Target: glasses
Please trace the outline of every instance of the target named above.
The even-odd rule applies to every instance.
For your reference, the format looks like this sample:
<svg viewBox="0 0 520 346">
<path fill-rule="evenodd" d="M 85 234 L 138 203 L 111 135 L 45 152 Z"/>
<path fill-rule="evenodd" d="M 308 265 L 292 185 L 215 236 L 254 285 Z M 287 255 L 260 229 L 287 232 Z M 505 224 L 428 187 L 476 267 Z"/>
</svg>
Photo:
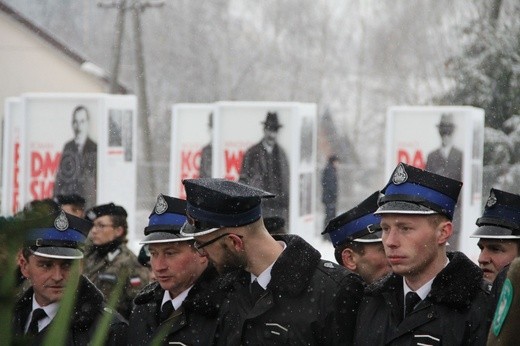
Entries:
<svg viewBox="0 0 520 346">
<path fill-rule="evenodd" d="M 197 241 L 196 241 L 192 244 L 199 254 L 204 254 L 204 252 L 203 248 L 209 245 L 226 236 L 230 235 L 234 235 L 240 238 L 241 240 L 243 237 L 243 236 L 233 233 L 224 233 L 219 236 L 206 242 L 201 243 Z"/>
<path fill-rule="evenodd" d="M 103 230 L 104 228 L 111 227 L 113 228 L 115 226 L 112 224 L 104 224 L 100 223 L 98 224 L 94 224 L 93 226 L 94 228 L 99 230 Z"/>
</svg>

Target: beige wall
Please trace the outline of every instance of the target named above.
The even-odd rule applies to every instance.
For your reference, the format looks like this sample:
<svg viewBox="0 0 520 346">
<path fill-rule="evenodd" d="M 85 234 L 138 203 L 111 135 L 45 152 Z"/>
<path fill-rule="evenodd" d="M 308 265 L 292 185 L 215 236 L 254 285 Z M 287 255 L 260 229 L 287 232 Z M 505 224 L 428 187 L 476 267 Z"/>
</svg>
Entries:
<svg viewBox="0 0 520 346">
<path fill-rule="evenodd" d="M 16 96 L 26 92 L 107 92 L 109 85 L 100 79 L 81 70 L 79 63 L 72 59 L 27 28 L 4 13 L 0 11 L 0 121 L 3 117 L 5 98 Z"/>
</svg>

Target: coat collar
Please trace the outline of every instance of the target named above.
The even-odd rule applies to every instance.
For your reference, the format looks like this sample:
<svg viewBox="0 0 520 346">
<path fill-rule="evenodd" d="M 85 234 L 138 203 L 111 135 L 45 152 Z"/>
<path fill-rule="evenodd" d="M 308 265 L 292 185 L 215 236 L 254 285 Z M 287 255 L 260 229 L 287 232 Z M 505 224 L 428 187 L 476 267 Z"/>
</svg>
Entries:
<svg viewBox="0 0 520 346">
<path fill-rule="evenodd" d="M 431 290 L 426 299 L 436 304 L 445 305 L 460 311 L 468 309 L 477 293 L 482 289 L 482 271 L 461 252 L 452 252 L 447 254 L 450 262 L 434 279 Z M 366 293 L 369 295 L 379 295 L 389 291 L 402 292 L 402 276 L 395 274 L 391 274 L 383 279 L 366 287 Z"/>
<path fill-rule="evenodd" d="M 283 251 L 274 264 L 271 271 L 271 280 L 266 288 L 274 293 L 282 293 L 291 296 L 297 296 L 307 287 L 321 258 L 321 254 L 309 244 L 299 236 L 293 235 L 276 235 L 274 238 L 287 244 L 287 248 Z M 226 274 L 220 278 L 220 288 L 227 291 L 237 281 L 244 285 L 248 285 L 250 281 L 250 273 L 243 270 L 237 270 L 237 271 Z"/>
<path fill-rule="evenodd" d="M 223 293 L 217 288 L 216 279 L 219 275 L 213 266 L 209 266 L 202 274 L 188 294 L 182 305 L 187 311 L 194 311 L 207 316 L 217 316 L 219 303 L 223 297 Z M 153 282 L 145 287 L 136 297 L 134 301 L 136 305 L 140 305 L 150 303 L 156 303 L 160 305 L 164 291 L 157 282 Z"/>
<path fill-rule="evenodd" d="M 74 328 L 85 328 L 91 325 L 99 315 L 99 312 L 103 310 L 103 302 L 104 296 L 94 284 L 88 280 L 85 276 L 81 275 L 79 281 L 75 304 L 73 309 L 72 326 Z M 34 291 L 32 285 L 22 296 L 15 306 L 15 310 L 22 311 L 32 302 L 32 298 Z"/>
</svg>

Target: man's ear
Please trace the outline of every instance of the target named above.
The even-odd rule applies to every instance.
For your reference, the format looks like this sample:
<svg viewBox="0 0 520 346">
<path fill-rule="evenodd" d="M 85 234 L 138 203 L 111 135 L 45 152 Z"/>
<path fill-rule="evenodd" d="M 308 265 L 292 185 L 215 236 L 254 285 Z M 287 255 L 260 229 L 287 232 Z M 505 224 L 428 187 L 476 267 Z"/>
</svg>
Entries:
<svg viewBox="0 0 520 346">
<path fill-rule="evenodd" d="M 238 235 L 234 234 L 229 234 L 227 237 L 231 240 L 233 248 L 238 252 L 244 251 L 244 244 L 242 240 Z"/>
<path fill-rule="evenodd" d="M 342 252 L 341 257 L 342 255 L 342 258 L 343 266 L 348 269 L 352 271 L 356 271 L 357 266 L 355 258 L 355 254 L 353 250 L 349 248 L 345 248 Z"/>
<path fill-rule="evenodd" d="M 25 278 L 29 279 L 29 272 L 27 267 L 28 265 L 28 261 L 22 254 L 18 259 L 18 264 L 20 268 L 22 274 Z"/>
<path fill-rule="evenodd" d="M 438 243 L 441 244 L 445 244 L 451 236 L 453 232 L 453 225 L 451 221 L 444 221 L 446 222 L 442 222 L 439 226 L 440 230 L 439 231 L 439 236 Z"/>
</svg>

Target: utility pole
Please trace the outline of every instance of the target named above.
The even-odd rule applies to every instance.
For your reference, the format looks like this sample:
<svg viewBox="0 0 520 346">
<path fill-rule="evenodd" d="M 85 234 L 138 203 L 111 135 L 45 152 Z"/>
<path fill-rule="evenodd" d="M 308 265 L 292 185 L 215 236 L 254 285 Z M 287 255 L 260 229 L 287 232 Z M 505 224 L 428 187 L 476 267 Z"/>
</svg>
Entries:
<svg viewBox="0 0 520 346">
<path fill-rule="evenodd" d="M 110 73 L 110 87 L 109 92 L 113 94 L 117 93 L 118 89 L 118 83 L 119 71 L 121 59 L 121 54 L 122 40 L 124 31 L 126 4 L 126 0 L 121 0 L 117 1 L 114 1 L 110 3 L 103 3 L 99 2 L 97 5 L 102 8 L 117 8 L 117 13 L 115 35 L 114 41 L 112 49 L 113 53 L 112 57 Z"/>
<path fill-rule="evenodd" d="M 141 35 L 141 22 L 140 15 L 147 7 L 159 7 L 163 5 L 164 1 L 152 1 L 130 0 L 132 5 L 126 6 L 126 0 L 120 0 L 97 5 L 101 7 L 115 7 L 119 10 L 116 25 L 116 37 L 114 45 L 114 54 L 112 66 L 111 92 L 115 91 L 117 84 L 117 80 L 120 63 L 121 49 L 121 43 L 123 35 L 125 12 L 130 9 L 133 17 L 134 51 L 135 61 L 137 94 L 139 121 L 139 129 L 142 136 L 144 149 L 142 150 L 143 158 L 142 162 L 146 157 L 146 178 L 142 180 L 142 184 L 148 183 L 147 192 L 155 193 L 155 180 L 153 166 L 153 154 L 152 141 L 149 121 L 150 113 L 147 96 L 143 47 Z"/>
</svg>

